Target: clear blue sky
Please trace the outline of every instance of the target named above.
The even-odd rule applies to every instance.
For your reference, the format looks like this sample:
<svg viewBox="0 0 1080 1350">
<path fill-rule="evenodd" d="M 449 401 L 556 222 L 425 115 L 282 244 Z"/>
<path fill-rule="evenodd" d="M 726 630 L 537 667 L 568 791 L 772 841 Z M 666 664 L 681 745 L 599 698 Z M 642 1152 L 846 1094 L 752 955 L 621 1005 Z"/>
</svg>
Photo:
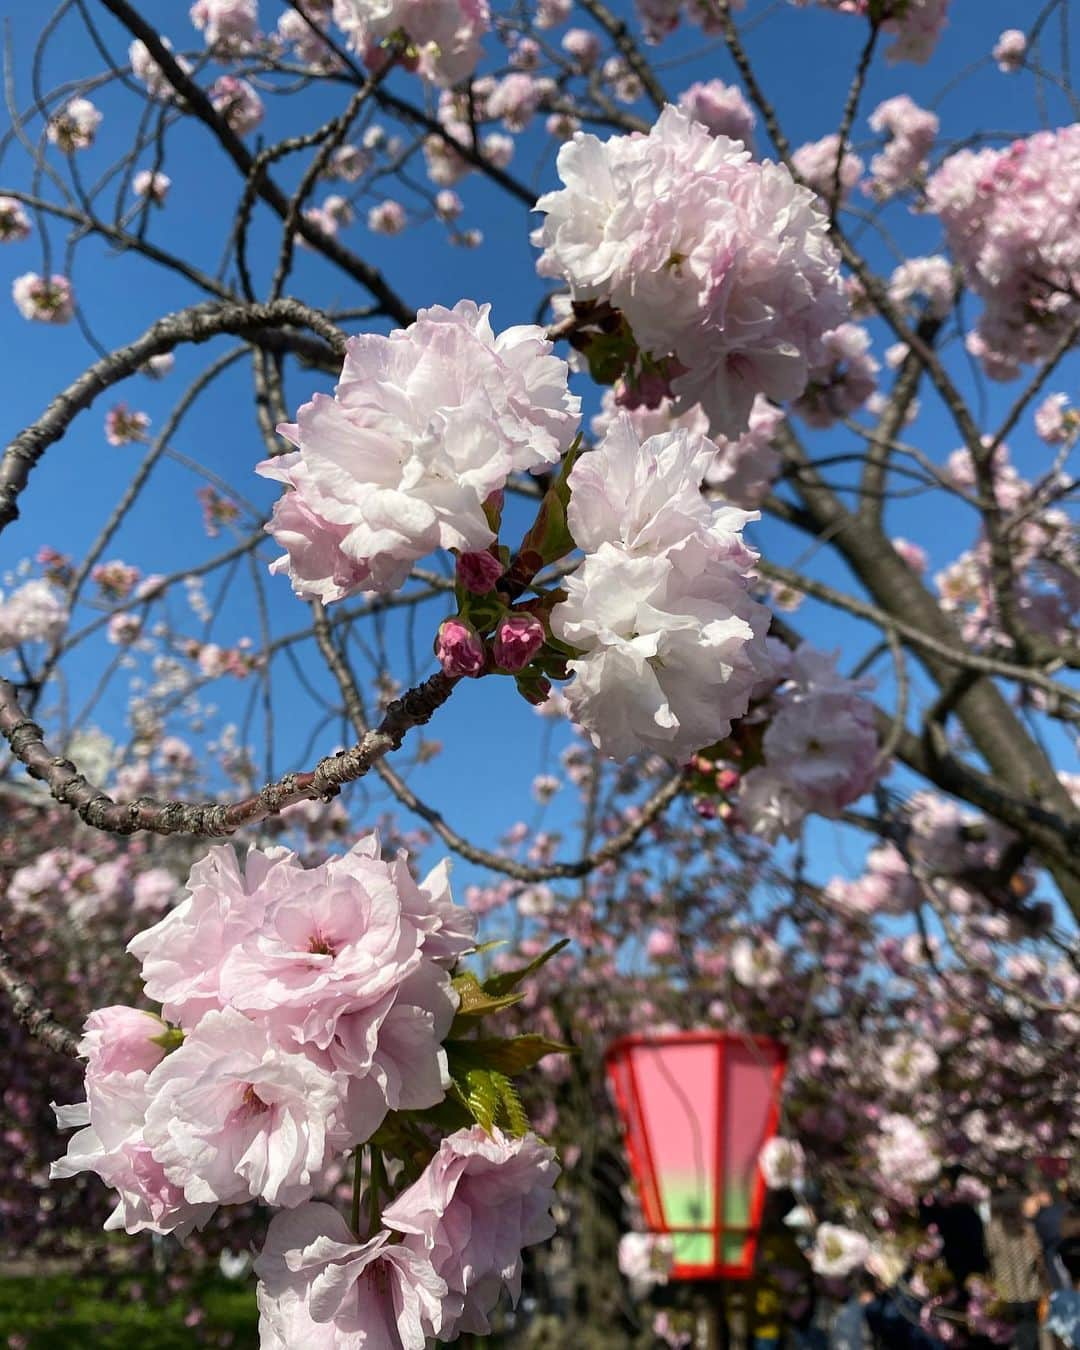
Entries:
<svg viewBox="0 0 1080 1350">
<path fill-rule="evenodd" d="M 474 175 L 457 187 L 467 205 L 462 225 L 483 228 L 486 244 L 477 251 L 448 248 L 440 225 L 429 222 L 395 238 L 371 235 L 361 219 L 343 235 L 352 248 L 384 271 L 410 305 L 491 299 L 497 328 L 531 320 L 544 289 L 534 275 L 527 211 Z M 417 775 L 416 784 L 463 831 L 488 845 L 511 822 L 533 816 L 528 781 L 543 765 L 543 725 L 504 680 L 462 688 L 430 731 L 447 750 Z M 946 134 L 957 141 L 977 131 L 1025 132 L 1041 124 L 1030 75 L 1001 76 L 991 62 L 935 103 L 952 78 L 986 56 L 1001 29 L 1029 22 L 1034 6 L 1017 0 L 954 0 L 951 26 L 929 67 L 878 65 L 863 110 L 900 91 L 939 107 Z M 120 495 L 140 451 L 108 447 L 101 430 L 108 397 L 77 420 L 67 438 L 49 451 L 23 499 L 23 517 L 0 542 L 0 573 L 48 543 L 79 557 Z M 748 47 L 794 144 L 835 129 L 865 26 L 854 19 L 779 6 L 786 12 L 750 33 Z M 165 169 L 174 181 L 167 208 L 152 215 L 150 237 L 215 273 L 238 194 L 237 176 L 208 133 L 195 123 L 170 133 Z M 186 281 L 92 240 L 80 246 L 73 279 L 95 335 L 108 348 L 130 340 L 161 314 L 199 298 Z M 0 331 L 5 375 L 0 424 L 5 440 L 35 417 L 53 394 L 94 358 L 78 330 L 27 324 L 0 294 Z M 170 572 L 222 546 L 204 537 L 194 493 L 200 479 L 167 462 L 105 555 L 136 563 L 144 571 Z M 264 509 L 276 495 L 251 469 L 265 453 L 252 419 L 249 369 L 242 363 L 204 396 L 173 444 L 211 467 Z M 936 569 L 972 542 L 974 527 L 920 498 L 891 507 L 891 527 L 927 546 Z M 696 78 L 735 78 L 726 54 L 695 27 L 687 26 L 657 54 L 664 85 L 674 95 Z M 306 743 L 316 715 L 294 711 L 302 696 L 288 664 L 275 665 L 275 773 L 314 761 Z M 109 88 L 95 97 L 105 116 L 96 146 L 78 159 L 85 183 L 92 183 L 132 141 L 132 97 Z M 190 377 L 205 365 L 209 349 L 181 349 L 175 373 L 160 385 L 138 376 L 116 394 L 149 413 L 159 428 Z M 271 139 L 313 128 L 342 106 L 342 91 L 327 87 L 295 97 L 270 100 L 264 132 Z M 252 583 L 245 563 L 220 599 L 208 588 L 216 613 L 210 637 L 228 644 L 243 632 L 258 640 Z M 305 252 L 299 258 L 289 291 L 313 304 L 351 306 L 368 299 L 320 260 Z M 71 13 L 43 63 L 44 87 L 101 66 Z M 31 102 L 31 52 L 44 12 L 34 0 L 8 0 L 19 105 Z M 843 646 L 847 666 L 869 645 L 857 626 L 808 601 L 793 621 L 821 647 Z M 810 836 L 815 873 L 854 868 L 861 846 L 831 826 L 818 825 Z M 555 184 L 553 157 L 539 133 L 521 136 L 512 171 L 542 192 Z M 940 460 L 958 440 L 937 400 L 924 390 L 923 411 L 910 437 Z M 933 253 L 941 243 L 937 222 L 894 211 L 889 220 L 895 239 L 907 253 Z M 92 689 L 113 649 L 94 641 L 65 669 L 73 707 Z M 183 4 L 151 0 L 140 7 L 182 49 L 198 47 Z M 307 614 L 282 579 L 265 586 L 272 628 L 279 633 L 304 625 Z M 253 254 L 264 286 L 277 256 L 278 230 L 268 210 L 255 216 Z M 40 241 L 36 238 L 1 250 L 3 294 L 12 276 L 41 267 Z M 773 523 L 756 529 L 758 546 L 778 561 L 793 561 L 805 545 Z M 242 716 L 253 687 L 224 680 L 207 693 L 231 719 Z M 117 733 L 127 697 L 124 676 L 112 682 L 95 721 Z M 1037 473 L 1046 453 L 1026 427 L 1011 440 L 1020 471 Z M 14 144 L 0 163 L 0 186 L 30 187 L 26 155 Z M 988 430 L 1012 400 L 1014 386 L 983 389 Z M 104 39 L 119 58 L 128 45 L 117 26 L 90 0 Z M 1045 88 L 1045 125 L 1072 121 L 1065 99 Z M 300 373 L 287 386 L 293 406 L 329 382 Z M 849 586 L 841 568 L 823 554 L 813 567 L 820 578 Z M 171 607 L 179 628 L 201 635 L 178 594 Z M 878 268 L 893 266 L 884 247 L 867 236 L 866 245 Z M 1076 394 L 1076 364 L 1070 364 L 1054 386 Z M 282 6 L 261 0 L 263 27 L 272 27 Z M 420 95 L 416 80 L 398 74 L 394 82 L 413 99 Z M 843 435 L 814 441 L 832 450 L 853 447 Z M 962 351 L 948 357 L 967 382 L 971 372 Z M 299 169 L 292 163 L 277 174 L 287 188 Z M 63 258 L 64 233 L 52 227 L 56 258 Z M 260 746 L 261 714 L 255 713 L 250 740 Z M 550 815 L 555 823 L 573 819 L 557 802 Z M 316 753 L 335 744 L 335 731 L 326 730 Z M 856 142 L 869 140 L 864 116 L 856 128 Z M 391 628 L 391 651 L 402 652 L 402 638 Z M 750 0 L 750 17 L 773 6 Z M 422 619 L 416 650 L 428 652 Z M 385 193 L 411 200 L 391 180 Z M 590 412 L 598 395 L 582 387 Z M 438 613 L 424 609 L 433 633 Z"/>
</svg>

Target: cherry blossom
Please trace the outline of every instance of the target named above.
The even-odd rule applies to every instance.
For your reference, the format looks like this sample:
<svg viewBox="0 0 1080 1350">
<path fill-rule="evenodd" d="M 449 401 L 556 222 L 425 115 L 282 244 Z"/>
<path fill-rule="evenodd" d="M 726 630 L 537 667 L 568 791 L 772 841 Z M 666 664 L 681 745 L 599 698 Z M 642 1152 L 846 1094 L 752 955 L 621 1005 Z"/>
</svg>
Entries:
<svg viewBox="0 0 1080 1350">
<path fill-rule="evenodd" d="M 869 117 L 870 126 L 874 131 L 887 134 L 889 139 L 884 149 L 871 160 L 869 190 L 880 200 L 887 200 L 903 190 L 912 186 L 925 170 L 927 157 L 938 134 L 940 121 L 936 115 L 921 108 L 907 94 L 900 94 L 881 103 Z"/>
<path fill-rule="evenodd" d="M 770 667 L 763 640 L 768 624 L 767 612 L 748 596 L 748 576 L 754 557 L 740 536 L 749 514 L 729 506 L 707 502 L 699 492 L 712 452 L 708 440 L 681 430 L 640 442 L 627 415 L 613 423 L 599 448 L 579 460 L 570 474 L 568 521 L 575 540 L 587 553 L 582 566 L 564 582 L 569 597 L 552 611 L 551 631 L 581 654 L 567 664 L 575 679 L 567 693 L 572 715 L 606 754 L 621 760 L 645 749 L 682 759 L 728 734 L 732 718 L 744 714 L 752 688 Z"/>
<path fill-rule="evenodd" d="M 848 1275 L 863 1265 L 870 1253 L 870 1242 L 862 1234 L 843 1226 L 829 1223 L 822 1223 L 816 1228 L 814 1244 L 810 1254 L 811 1267 L 818 1275 L 841 1277 Z"/>
<path fill-rule="evenodd" d="M 836 185 L 839 138 L 836 133 L 831 133 L 816 141 L 805 144 L 796 149 L 792 156 L 793 166 L 800 177 L 806 184 L 827 201 L 831 200 Z M 864 168 L 863 159 L 846 146 L 840 164 L 839 182 L 841 199 L 860 181 Z"/>
<path fill-rule="evenodd" d="M 647 136 L 616 136 L 605 142 L 581 132 L 559 150 L 558 169 L 565 188 L 542 196 L 536 206 L 547 218 L 532 238 L 544 251 L 537 265 L 541 275 L 567 280 L 575 300 L 609 299 L 625 316 L 639 348 L 654 365 L 678 361 L 669 385 L 682 411 L 700 401 L 716 432 L 735 437 L 745 430 L 756 393 L 778 400 L 797 397 L 805 387 L 810 367 L 822 359 L 821 336 L 845 317 L 835 254 L 810 190 L 798 187 L 782 166 L 754 163 L 740 143 L 710 133 L 677 108 L 666 107 Z"/>
<path fill-rule="evenodd" d="M 163 205 L 171 185 L 171 180 L 168 175 L 158 171 L 142 170 L 134 175 L 132 182 L 132 189 L 137 196 L 143 197 L 157 205 Z"/>
<path fill-rule="evenodd" d="M 967 345 L 993 379 L 1014 379 L 1022 364 L 1043 359 L 1075 321 L 1077 306 L 1072 296 L 1072 280 L 1080 266 L 1080 230 L 1077 225 L 1080 196 L 1080 127 L 1074 125 L 1055 132 L 1040 132 L 1000 150 L 962 150 L 949 157 L 927 183 L 928 208 L 941 218 L 951 251 L 963 269 L 968 284 L 985 305 Z"/>
<path fill-rule="evenodd" d="M 771 1188 L 788 1188 L 800 1185 L 804 1177 L 805 1157 L 802 1147 L 797 1141 L 777 1136 L 769 1141 L 762 1147 L 758 1160 L 766 1185 Z"/>
<path fill-rule="evenodd" d="M 256 128 L 263 119 L 265 110 L 261 97 L 248 81 L 231 75 L 223 75 L 216 80 L 209 90 L 209 98 L 215 109 L 236 135 L 244 136 Z"/>
<path fill-rule="evenodd" d="M 288 573 L 298 594 L 336 600 L 362 587 L 385 592 L 400 586 L 414 563 L 439 547 L 473 551 L 486 548 L 495 537 L 483 510 L 486 498 L 503 487 L 511 471 L 525 471 L 555 462 L 576 431 L 579 402 L 566 388 L 567 370 L 538 327 L 518 326 L 496 337 L 488 321 L 489 307 L 462 300 L 451 310 L 440 307 L 422 311 L 414 324 L 389 336 L 367 335 L 351 339 L 335 397 L 318 395 L 299 412 L 297 425 L 280 429 L 298 447 L 297 452 L 261 463 L 257 471 L 289 488 L 278 503 L 268 529 L 288 551 L 270 570 Z"/>
<path fill-rule="evenodd" d="M 373 233 L 392 235 L 400 234 L 406 227 L 407 219 L 404 207 L 399 202 L 388 199 L 371 208 L 367 216 L 368 227 Z"/>
<path fill-rule="evenodd" d="M 105 437 L 108 444 L 116 447 L 143 440 L 150 425 L 150 417 L 144 412 L 130 409 L 125 403 L 121 402 L 113 406 L 107 413 L 105 419 Z"/>
<path fill-rule="evenodd" d="M 333 19 L 347 34 L 353 49 L 365 55 L 399 31 L 403 31 L 418 53 L 418 71 L 426 78 L 439 85 L 451 86 L 470 76 L 481 56 L 483 38 L 490 26 L 490 13 L 486 0 L 434 0 L 421 6 L 404 0 L 376 3 L 372 0 L 333 0 Z"/>
<path fill-rule="evenodd" d="M 1027 38 L 1020 29 L 1007 29 L 1001 33 L 992 51 L 992 55 L 1002 73 L 1014 73 L 1023 67 L 1027 49 Z"/>
<path fill-rule="evenodd" d="M 74 314 L 74 297 L 70 281 L 62 275 L 54 274 L 47 279 L 35 273 L 30 272 L 17 277 L 12 284 L 12 293 L 16 306 L 24 319 L 51 324 L 64 324 L 70 321 Z"/>
<path fill-rule="evenodd" d="M 67 605 L 55 588 L 45 579 L 30 579 L 6 596 L 0 591 L 0 651 L 9 650 L 23 643 L 55 640 L 66 629 L 69 615 Z"/>
<path fill-rule="evenodd" d="M 21 203 L 17 199 L 7 196 L 0 196 L 0 243 L 17 242 L 28 238 L 31 233 L 30 221 Z"/>
<path fill-rule="evenodd" d="M 229 1008 L 206 1014 L 146 1080 L 148 1100 L 143 1139 L 170 1182 L 181 1188 L 189 1204 L 226 1204 L 257 1196 L 273 1205 L 296 1206 L 320 1185 L 335 1153 L 348 1146 L 349 1134 L 343 1123 L 345 1092 L 344 1077 L 318 1065 L 308 1054 L 286 1052 L 267 1028 Z"/>
<path fill-rule="evenodd" d="M 644 1298 L 653 1287 L 667 1283 L 674 1261 L 674 1247 L 670 1236 L 632 1231 L 622 1234 L 618 1247 L 618 1260 L 619 1270 L 630 1283 L 633 1295 L 637 1298 Z"/>
<path fill-rule="evenodd" d="M 678 106 L 689 116 L 702 124 L 714 135 L 721 135 L 743 143 L 752 148 L 753 131 L 756 124 L 756 115 L 737 85 L 725 85 L 720 79 L 705 82 L 695 82 L 679 95 Z"/>
<path fill-rule="evenodd" d="M 134 39 L 129 46 L 128 55 L 133 75 L 144 84 L 150 97 L 160 101 L 167 101 L 173 97 L 172 87 L 168 79 L 143 42 L 139 39 Z M 186 73 L 191 73 L 191 64 L 181 54 L 174 57 L 178 66 Z M 172 44 L 167 37 L 161 36 L 160 41 L 171 54 Z"/>
<path fill-rule="evenodd" d="M 560 1170 L 553 1151 L 532 1134 L 512 1139 L 496 1128 L 490 1134 L 477 1125 L 446 1137 L 422 1176 L 383 1210 L 383 1223 L 405 1236 L 404 1250 L 428 1261 L 448 1288 L 441 1308 L 443 1340 L 464 1332 L 486 1335 L 491 1330 L 488 1317 L 506 1286 L 515 1305 L 520 1294 L 523 1248 L 548 1239 L 556 1229 L 550 1211 Z"/>
<path fill-rule="evenodd" d="M 873 707 L 864 696 L 869 683 L 844 679 L 835 669 L 837 654 L 828 656 L 805 644 L 793 656 L 786 673 L 788 678 L 774 696 L 776 710 L 763 737 L 764 765 L 752 769 L 742 781 L 738 809 L 748 828 L 768 839 L 796 834 L 804 814 L 809 811 L 832 817 L 868 790 L 881 772 Z"/>
<path fill-rule="evenodd" d="M 250 46 L 257 36 L 257 0 L 195 0 L 190 9 L 190 18 L 195 27 L 204 34 L 207 47 L 224 54 L 234 54 L 242 52 Z"/>
<path fill-rule="evenodd" d="M 376 1345 L 391 1350 L 424 1350 L 427 1335 L 440 1332 L 446 1284 L 432 1269 L 430 1262 L 404 1244 L 393 1244 L 390 1233 L 380 1231 L 365 1242 L 358 1242 L 339 1213 L 329 1204 L 312 1202 L 273 1217 L 263 1249 L 257 1261 L 260 1344 L 264 1350 L 285 1350 L 300 1346 Z"/>
<path fill-rule="evenodd" d="M 46 130 L 49 141 L 68 154 L 89 148 L 93 142 L 103 114 L 88 99 L 77 97 L 65 104 L 63 108 L 49 119 Z"/>
</svg>

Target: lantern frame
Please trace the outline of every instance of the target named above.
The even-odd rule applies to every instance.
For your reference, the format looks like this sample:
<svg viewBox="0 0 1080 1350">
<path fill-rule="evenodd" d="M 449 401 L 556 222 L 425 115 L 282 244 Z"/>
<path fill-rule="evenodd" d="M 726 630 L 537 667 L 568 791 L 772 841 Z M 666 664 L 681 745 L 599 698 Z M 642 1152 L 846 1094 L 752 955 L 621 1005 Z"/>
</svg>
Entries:
<svg viewBox="0 0 1080 1350">
<path fill-rule="evenodd" d="M 615 1040 L 604 1053 L 607 1076 L 624 1129 L 624 1137 L 631 1173 L 636 1184 L 647 1229 L 664 1236 L 684 1234 L 710 1237 L 713 1260 L 710 1264 L 687 1264 L 676 1259 L 671 1272 L 672 1279 L 695 1281 L 751 1278 L 755 1264 L 765 1200 L 766 1185 L 759 1162 L 755 1158 L 746 1224 L 732 1224 L 724 1221 L 724 1199 L 728 1175 L 726 1163 L 729 1120 L 725 1090 L 728 1046 L 755 1046 L 769 1058 L 766 1069 L 771 1081 L 770 1101 L 758 1150 L 778 1133 L 782 1091 L 787 1065 L 787 1047 L 772 1038 L 755 1034 L 705 1030 L 631 1034 Z M 716 1051 L 717 1130 L 713 1146 L 713 1173 L 712 1222 L 697 1224 L 670 1224 L 666 1217 L 660 1177 L 654 1158 L 632 1051 L 638 1048 L 660 1049 L 692 1045 L 714 1046 Z M 742 1238 L 743 1260 L 736 1262 L 722 1259 L 726 1238 Z"/>
</svg>

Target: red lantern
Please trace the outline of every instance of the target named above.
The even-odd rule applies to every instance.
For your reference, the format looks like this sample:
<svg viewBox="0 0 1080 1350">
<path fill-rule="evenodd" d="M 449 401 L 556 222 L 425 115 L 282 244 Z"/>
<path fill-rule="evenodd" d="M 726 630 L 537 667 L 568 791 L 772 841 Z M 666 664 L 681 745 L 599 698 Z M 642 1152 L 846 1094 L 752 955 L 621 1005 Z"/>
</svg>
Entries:
<svg viewBox="0 0 1080 1350">
<path fill-rule="evenodd" d="M 672 1237 L 674 1253 L 674 1279 L 746 1279 L 752 1274 L 766 1190 L 758 1159 L 762 1146 L 776 1134 L 786 1059 L 785 1047 L 765 1037 L 704 1031 L 624 1037 L 612 1045 L 606 1055 L 607 1075 L 624 1127 L 630 1166 L 649 1230 Z"/>
</svg>

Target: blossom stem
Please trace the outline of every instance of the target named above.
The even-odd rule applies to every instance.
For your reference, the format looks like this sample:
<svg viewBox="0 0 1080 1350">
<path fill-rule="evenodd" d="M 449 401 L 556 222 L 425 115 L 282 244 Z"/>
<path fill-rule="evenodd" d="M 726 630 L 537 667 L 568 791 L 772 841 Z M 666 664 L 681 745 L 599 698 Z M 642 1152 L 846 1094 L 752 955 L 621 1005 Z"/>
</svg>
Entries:
<svg viewBox="0 0 1080 1350">
<path fill-rule="evenodd" d="M 362 1174 L 363 1145 L 358 1145 L 354 1151 L 354 1164 L 351 1209 L 351 1227 L 354 1234 L 359 1238 L 361 1184 Z"/>
<path fill-rule="evenodd" d="M 373 1237 L 379 1228 L 381 1217 L 379 1201 L 380 1192 L 383 1186 L 384 1175 L 381 1150 L 373 1143 L 370 1148 L 369 1191 L 368 1197 L 369 1213 L 369 1223 L 368 1238 Z"/>
</svg>

